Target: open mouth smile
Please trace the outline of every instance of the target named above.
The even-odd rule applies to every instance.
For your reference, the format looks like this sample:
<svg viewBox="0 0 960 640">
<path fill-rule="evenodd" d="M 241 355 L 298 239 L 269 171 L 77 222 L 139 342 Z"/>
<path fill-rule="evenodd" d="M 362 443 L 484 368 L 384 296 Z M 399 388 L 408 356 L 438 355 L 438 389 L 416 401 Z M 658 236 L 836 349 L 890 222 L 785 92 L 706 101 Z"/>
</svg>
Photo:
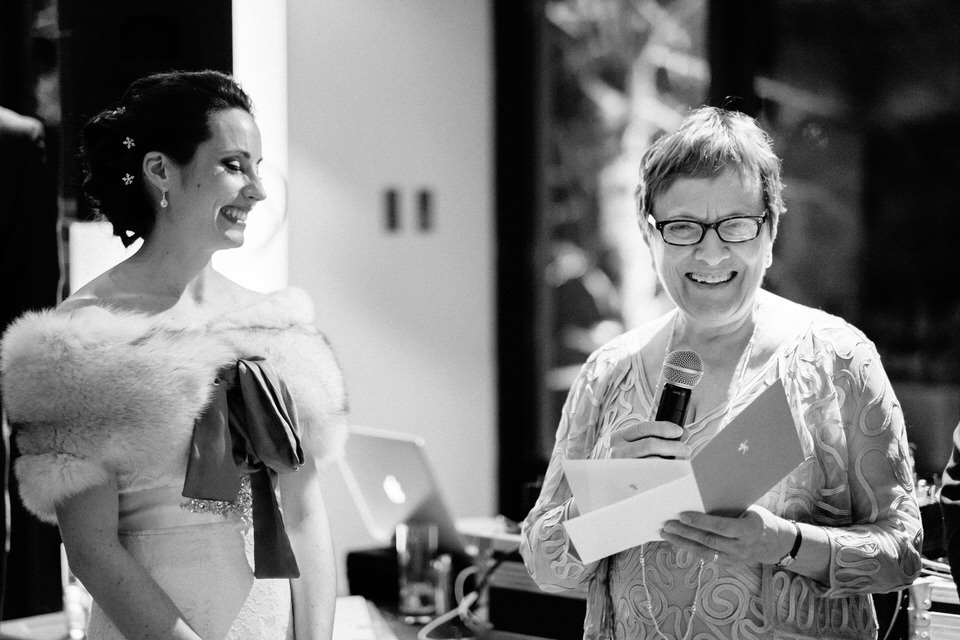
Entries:
<svg viewBox="0 0 960 640">
<path fill-rule="evenodd" d="M 221 215 L 230 221 L 236 224 L 245 224 L 249 212 L 245 210 L 235 207 L 225 207 L 220 210 Z"/>
<path fill-rule="evenodd" d="M 733 271 L 718 273 L 687 273 L 686 277 L 696 283 L 703 285 L 719 285 L 724 284 L 733 280 L 737 273 L 738 272 Z"/>
</svg>

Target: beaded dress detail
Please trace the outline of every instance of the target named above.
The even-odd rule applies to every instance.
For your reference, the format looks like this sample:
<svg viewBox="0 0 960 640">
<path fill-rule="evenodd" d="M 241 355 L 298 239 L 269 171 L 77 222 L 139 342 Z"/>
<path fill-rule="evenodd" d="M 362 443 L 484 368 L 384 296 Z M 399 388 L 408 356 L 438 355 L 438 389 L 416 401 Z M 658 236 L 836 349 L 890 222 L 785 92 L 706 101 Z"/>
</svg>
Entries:
<svg viewBox="0 0 960 640">
<path fill-rule="evenodd" d="M 236 499 L 231 501 L 196 499 L 191 499 L 181 503 L 180 507 L 193 513 L 210 513 L 220 515 L 226 518 L 231 517 L 237 518 L 244 524 L 245 530 L 252 526 L 252 495 L 249 476 L 243 475 L 241 479 L 241 486 Z"/>
</svg>

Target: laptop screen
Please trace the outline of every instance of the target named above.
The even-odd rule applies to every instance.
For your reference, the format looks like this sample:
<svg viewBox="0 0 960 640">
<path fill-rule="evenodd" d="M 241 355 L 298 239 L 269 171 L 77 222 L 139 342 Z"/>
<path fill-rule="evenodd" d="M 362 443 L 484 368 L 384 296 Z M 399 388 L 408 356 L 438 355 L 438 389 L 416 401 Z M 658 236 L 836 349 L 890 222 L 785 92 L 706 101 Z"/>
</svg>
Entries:
<svg viewBox="0 0 960 640">
<path fill-rule="evenodd" d="M 443 498 L 428 458 L 423 440 L 413 435 L 353 425 L 346 445 L 343 474 L 366 527 L 374 538 L 388 544 L 399 522 L 433 522 L 439 526 L 439 551 L 464 554 L 465 547 Z"/>
</svg>

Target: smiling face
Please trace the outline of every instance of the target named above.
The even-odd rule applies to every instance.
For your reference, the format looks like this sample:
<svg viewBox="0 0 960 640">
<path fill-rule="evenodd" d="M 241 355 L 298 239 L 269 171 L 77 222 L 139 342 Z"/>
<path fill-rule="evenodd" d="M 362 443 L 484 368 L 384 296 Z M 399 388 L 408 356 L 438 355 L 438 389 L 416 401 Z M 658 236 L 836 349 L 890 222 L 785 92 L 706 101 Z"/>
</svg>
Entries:
<svg viewBox="0 0 960 640">
<path fill-rule="evenodd" d="M 179 180 L 172 180 L 169 198 L 172 209 L 175 205 L 188 238 L 193 242 L 206 242 L 214 250 L 238 247 L 243 244 L 247 217 L 255 204 L 267 197 L 259 176 L 259 164 L 262 158 L 260 132 L 252 116 L 242 109 L 231 109 L 213 113 L 208 121 L 212 136 L 198 146 L 192 160 L 179 168 Z"/>
<path fill-rule="evenodd" d="M 737 326 L 749 318 L 756 295 L 760 288 L 772 250 L 772 239 L 769 226 L 764 224 L 757 239 L 741 243 L 728 243 L 721 240 L 714 229 L 708 230 L 700 244 L 689 246 L 673 246 L 665 243 L 657 230 L 648 224 L 644 231 L 644 238 L 650 248 L 655 270 L 670 297 L 687 319 L 699 326 L 718 328 Z M 743 180 L 737 171 L 728 169 L 711 178 L 679 178 L 653 202 L 653 215 L 657 221 L 684 219 L 710 223 L 733 216 L 761 216 L 765 210 L 759 180 Z"/>
</svg>

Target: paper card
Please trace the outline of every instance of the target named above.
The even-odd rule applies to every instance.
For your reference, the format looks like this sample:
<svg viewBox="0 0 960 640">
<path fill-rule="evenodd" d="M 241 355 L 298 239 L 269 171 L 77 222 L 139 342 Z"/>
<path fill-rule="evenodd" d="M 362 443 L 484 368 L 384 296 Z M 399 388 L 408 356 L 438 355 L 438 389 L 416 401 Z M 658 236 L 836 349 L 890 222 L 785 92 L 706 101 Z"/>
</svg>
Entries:
<svg viewBox="0 0 960 640">
<path fill-rule="evenodd" d="M 565 525 L 578 554 L 584 563 L 594 562 L 614 553 L 660 538 L 660 530 L 664 522 L 675 517 L 682 511 L 703 511 L 703 505 L 698 492 L 695 478 L 691 473 L 638 494 L 567 521 Z"/>
<path fill-rule="evenodd" d="M 690 462 L 707 513 L 732 516 L 738 515 L 760 498 L 803 461 L 803 453 L 794 420 L 781 382 L 778 380 L 754 400 Z"/>
<path fill-rule="evenodd" d="M 802 448 L 782 384 L 777 380 L 750 404 L 691 461 L 658 459 L 570 460 L 564 462 L 564 470 L 581 515 L 566 522 L 565 526 L 582 561 L 591 562 L 646 542 L 659 539 L 663 522 L 687 510 L 736 516 L 752 504 L 803 461 Z"/>
<path fill-rule="evenodd" d="M 653 458 L 640 459 L 578 460 L 566 460 L 563 464 L 566 479 L 576 497 L 577 505 L 580 512 L 584 514 L 645 492 L 658 486 L 693 473 L 690 461 Z"/>
</svg>

